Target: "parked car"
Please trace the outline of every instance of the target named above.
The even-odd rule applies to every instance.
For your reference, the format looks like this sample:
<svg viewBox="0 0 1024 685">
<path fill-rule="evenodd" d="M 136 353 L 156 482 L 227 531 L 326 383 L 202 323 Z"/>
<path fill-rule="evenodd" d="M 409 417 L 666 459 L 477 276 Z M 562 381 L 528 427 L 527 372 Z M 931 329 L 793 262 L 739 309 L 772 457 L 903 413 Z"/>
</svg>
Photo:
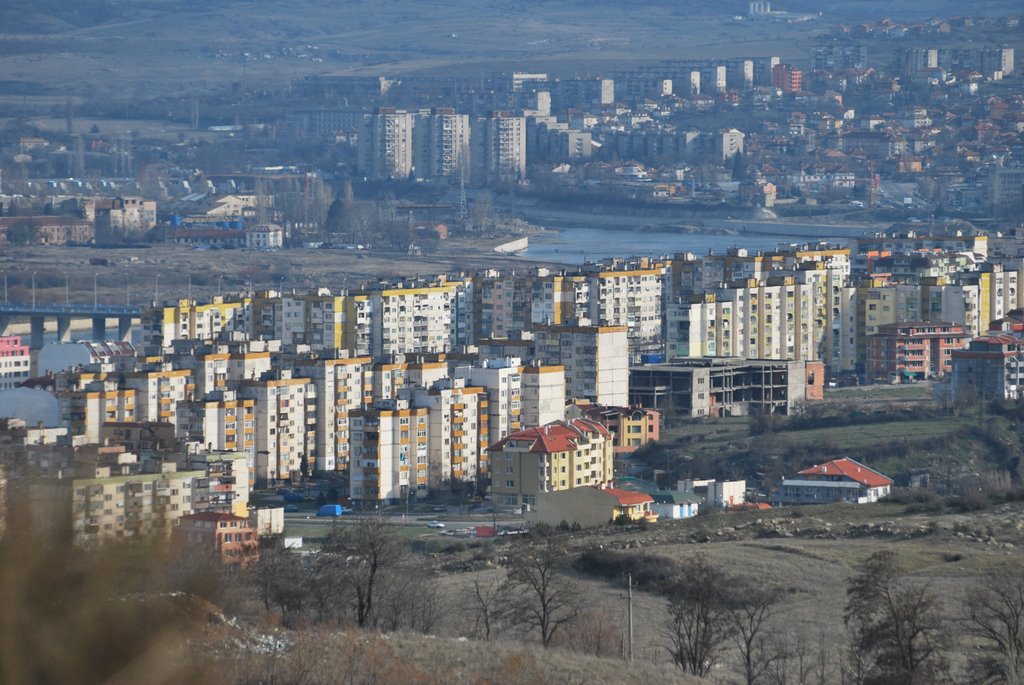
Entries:
<svg viewBox="0 0 1024 685">
<path fill-rule="evenodd" d="M 438 529 L 444 529 L 445 525 L 442 521 L 433 520 L 427 523 L 427 528 Z"/>
<path fill-rule="evenodd" d="M 295 513 L 299 511 L 298 505 L 294 504 L 288 504 L 284 506 L 284 513 Z"/>
</svg>

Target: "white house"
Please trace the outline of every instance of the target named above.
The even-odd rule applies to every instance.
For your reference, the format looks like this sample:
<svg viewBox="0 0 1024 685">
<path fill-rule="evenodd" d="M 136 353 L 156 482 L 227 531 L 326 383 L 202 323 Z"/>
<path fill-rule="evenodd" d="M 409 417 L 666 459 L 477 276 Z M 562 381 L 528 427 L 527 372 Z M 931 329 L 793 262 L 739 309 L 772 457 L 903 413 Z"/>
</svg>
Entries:
<svg viewBox="0 0 1024 685">
<path fill-rule="evenodd" d="M 774 504 L 788 505 L 797 504 L 821 504 L 837 502 L 865 503 L 876 502 L 890 493 L 893 483 L 892 479 L 852 459 L 842 458 L 799 471 L 796 477 L 785 479 L 773 499 Z"/>
</svg>

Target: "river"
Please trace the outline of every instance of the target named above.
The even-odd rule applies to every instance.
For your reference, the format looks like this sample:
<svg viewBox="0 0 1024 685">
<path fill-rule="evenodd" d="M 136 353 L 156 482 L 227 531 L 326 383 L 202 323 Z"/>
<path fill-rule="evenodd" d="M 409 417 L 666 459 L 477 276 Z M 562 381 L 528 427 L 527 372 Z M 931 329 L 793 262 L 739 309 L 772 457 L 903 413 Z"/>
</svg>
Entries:
<svg viewBox="0 0 1024 685">
<path fill-rule="evenodd" d="M 616 257 L 669 255 L 681 252 L 692 252 L 696 254 L 723 253 L 729 248 L 738 247 L 745 248 L 751 253 L 770 250 L 782 244 L 822 241 L 844 245 L 849 239 L 883 230 L 884 226 L 819 225 L 776 222 L 740 221 L 720 219 L 704 219 L 702 231 L 636 230 L 548 225 L 546 233 L 530 235 L 529 248 L 518 255 L 532 261 L 557 262 L 574 265 Z"/>
</svg>

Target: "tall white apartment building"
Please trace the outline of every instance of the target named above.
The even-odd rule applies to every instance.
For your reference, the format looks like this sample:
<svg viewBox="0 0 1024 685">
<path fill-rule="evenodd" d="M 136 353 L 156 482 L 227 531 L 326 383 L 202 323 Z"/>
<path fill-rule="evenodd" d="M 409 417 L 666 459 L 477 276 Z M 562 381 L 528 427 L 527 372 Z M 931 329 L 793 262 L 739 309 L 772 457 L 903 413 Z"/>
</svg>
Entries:
<svg viewBox="0 0 1024 685">
<path fill-rule="evenodd" d="M 428 482 L 431 489 L 447 487 L 454 481 L 472 482 L 487 471 L 486 450 L 489 444 L 487 392 L 481 387 L 466 387 L 465 380 L 460 378 L 446 378 L 436 382 L 428 389 L 417 389 L 413 394 L 414 405 L 428 409 Z"/>
<path fill-rule="evenodd" d="M 191 398 L 193 388 L 191 371 L 187 369 L 171 369 L 169 363 L 163 370 L 139 371 L 127 376 L 124 382 L 125 387 L 136 390 L 136 421 L 160 422 L 174 424 L 176 420 L 177 403 Z"/>
<path fill-rule="evenodd" d="M 378 403 L 372 407 L 351 412 L 350 421 L 352 440 L 352 454 L 349 471 L 351 499 L 366 502 L 400 502 L 412 496 L 423 497 L 428 493 L 429 447 L 429 412 L 427 408 L 411 408 L 408 400 L 401 399 Z"/>
<path fill-rule="evenodd" d="M 366 293 L 371 299 L 373 312 L 370 342 L 371 352 L 374 356 L 423 352 L 447 352 L 452 344 L 453 303 L 458 283 L 442 283 L 434 286 L 383 289 Z"/>
<path fill-rule="evenodd" d="M 182 299 L 173 305 L 156 307 L 144 310 L 140 317 L 143 345 L 147 348 L 169 347 L 175 340 L 212 340 L 222 333 L 236 331 L 249 332 L 251 324 L 250 298 L 243 298 L 229 301 L 224 297 L 216 296 L 211 303 L 199 304 L 194 300 Z"/>
<path fill-rule="evenodd" d="M 589 275 L 589 319 L 600 326 L 627 326 L 630 355 L 635 362 L 641 353 L 659 353 L 663 351 L 662 332 L 662 315 L 663 281 L 666 270 L 662 265 L 645 263 L 639 268 L 602 271 Z"/>
<path fill-rule="evenodd" d="M 291 479 L 302 471 L 302 462 L 308 455 L 307 444 L 308 434 L 306 400 L 308 378 L 292 378 L 290 371 L 276 371 L 270 379 L 240 382 L 239 393 L 242 398 L 255 400 L 255 428 L 254 435 L 256 456 L 255 467 L 255 478 L 257 483 L 264 486 L 278 481 Z M 315 416 L 309 416 L 309 421 L 315 421 Z"/>
<path fill-rule="evenodd" d="M 521 424 L 523 429 L 547 424 L 556 421 L 564 420 L 567 400 L 565 369 L 562 365 L 539 365 L 537 366 L 524 366 L 522 376 L 522 400 L 523 408 Z"/>
<path fill-rule="evenodd" d="M 211 451 L 235 451 L 245 455 L 250 466 L 254 468 L 256 448 L 255 439 L 255 399 L 239 399 L 234 390 L 224 390 L 211 393 L 200 400 L 179 402 L 175 424 L 178 438 L 189 443 L 198 443 L 203 449 Z"/>
<path fill-rule="evenodd" d="M 455 113 L 454 109 L 440 108 L 417 114 L 415 127 L 414 164 L 416 177 L 436 181 L 445 180 L 456 183 L 462 178 L 462 174 L 469 178 L 470 123 L 468 115 Z"/>
<path fill-rule="evenodd" d="M 348 467 L 351 451 L 350 412 L 372 404 L 372 366 L 370 357 L 353 357 L 355 358 L 301 360 L 295 364 L 294 372 L 297 377 L 307 378 L 314 392 L 315 429 L 313 451 L 315 456 L 314 469 L 318 472 L 345 471 Z"/>
<path fill-rule="evenodd" d="M 471 158 L 476 182 L 485 184 L 508 183 L 525 177 L 526 169 L 526 121 L 524 117 L 513 116 L 508 112 L 498 111 L 487 117 L 478 118 L 473 124 L 471 136 Z"/>
<path fill-rule="evenodd" d="M 507 357 L 498 359 L 484 359 L 478 365 L 468 366 L 459 366 L 454 369 L 454 377 L 464 379 L 466 384 L 483 388 L 487 392 L 488 436 L 488 443 L 493 444 L 510 433 L 522 429 L 523 403 L 523 367 L 520 359 L 516 357 Z M 561 383 L 562 405 L 564 409 L 564 378 Z"/>
<path fill-rule="evenodd" d="M 389 108 L 381 108 L 363 122 L 358 140 L 358 151 L 359 169 L 364 176 L 375 179 L 407 179 L 413 170 L 413 135 L 416 115 L 411 112 Z"/>
<path fill-rule="evenodd" d="M 548 364 L 559 364 L 565 368 L 566 395 L 568 399 L 589 399 L 597 403 L 613 406 L 628 406 L 629 356 L 627 326 L 603 326 L 581 325 L 551 326 L 543 325 L 534 328 L 534 347 L 537 358 Z"/>
</svg>

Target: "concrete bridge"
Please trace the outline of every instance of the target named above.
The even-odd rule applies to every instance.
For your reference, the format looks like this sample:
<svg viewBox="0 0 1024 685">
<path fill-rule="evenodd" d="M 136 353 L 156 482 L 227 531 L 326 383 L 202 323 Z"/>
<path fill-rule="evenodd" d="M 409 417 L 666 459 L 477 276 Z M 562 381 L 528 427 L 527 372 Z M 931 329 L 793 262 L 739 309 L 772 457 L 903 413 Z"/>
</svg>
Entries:
<svg viewBox="0 0 1024 685">
<path fill-rule="evenodd" d="M 92 305 L 77 305 L 0 303 L 0 336 L 4 333 L 14 319 L 29 320 L 31 329 L 30 346 L 32 350 L 40 350 L 44 343 L 46 319 L 56 319 L 58 340 L 65 342 L 70 341 L 71 325 L 72 320 L 92 320 L 92 340 L 107 340 L 107 321 L 116 318 L 118 329 L 118 339 L 127 340 L 130 336 L 133 320 L 138 320 L 141 312 L 141 307 L 98 304 Z"/>
</svg>

